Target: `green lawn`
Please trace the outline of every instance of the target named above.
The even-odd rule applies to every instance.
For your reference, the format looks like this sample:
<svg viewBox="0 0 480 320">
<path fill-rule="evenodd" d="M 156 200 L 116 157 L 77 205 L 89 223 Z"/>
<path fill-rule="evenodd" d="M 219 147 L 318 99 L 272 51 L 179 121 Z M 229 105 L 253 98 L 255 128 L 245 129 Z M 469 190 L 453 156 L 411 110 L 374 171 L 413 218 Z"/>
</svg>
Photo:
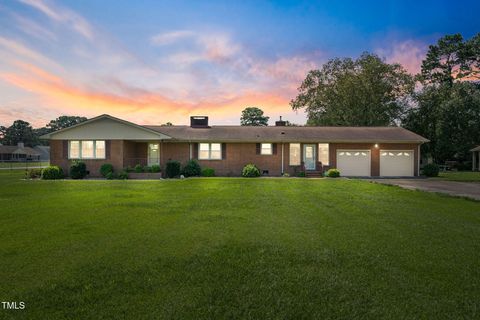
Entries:
<svg viewBox="0 0 480 320">
<path fill-rule="evenodd" d="M 480 172 L 464 172 L 460 171 L 458 172 L 454 172 L 450 171 L 452 172 L 440 172 L 439 175 L 438 179 L 454 181 L 469 182 L 480 182 Z"/>
<path fill-rule="evenodd" d="M 25 168 L 38 167 L 47 166 L 49 165 L 49 161 L 41 161 L 37 162 L 0 162 L 0 168 Z"/>
<path fill-rule="evenodd" d="M 26 309 L 21 311 L 0 310 L 0 318 L 65 319 L 217 319 L 300 319 L 304 318 L 327 319 L 415 319 L 471 319 L 480 317 L 480 202 L 355 180 L 307 179 L 223 179 L 219 178 L 164 181 L 20 181 L 21 171 L 0 172 L 0 296 L 2 301 L 26 301 Z"/>
</svg>

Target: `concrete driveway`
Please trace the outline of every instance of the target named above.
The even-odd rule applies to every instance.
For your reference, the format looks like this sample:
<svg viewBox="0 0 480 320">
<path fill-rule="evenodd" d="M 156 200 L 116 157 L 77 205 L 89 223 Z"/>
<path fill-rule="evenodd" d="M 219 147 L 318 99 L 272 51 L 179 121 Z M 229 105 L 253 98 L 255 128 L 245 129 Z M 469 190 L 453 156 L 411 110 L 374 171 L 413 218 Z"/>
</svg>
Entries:
<svg viewBox="0 0 480 320">
<path fill-rule="evenodd" d="M 372 179 L 368 180 L 379 183 L 399 186 L 406 189 L 419 190 L 444 193 L 455 196 L 469 197 L 473 199 L 480 200 L 480 183 L 462 182 L 447 181 L 428 179 Z"/>
</svg>

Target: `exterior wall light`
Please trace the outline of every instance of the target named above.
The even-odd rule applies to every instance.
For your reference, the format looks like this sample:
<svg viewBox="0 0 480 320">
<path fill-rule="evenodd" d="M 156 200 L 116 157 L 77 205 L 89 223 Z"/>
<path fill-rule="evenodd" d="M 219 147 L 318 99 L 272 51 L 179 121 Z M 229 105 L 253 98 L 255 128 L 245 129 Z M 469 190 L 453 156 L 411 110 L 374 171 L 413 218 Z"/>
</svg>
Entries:
<svg viewBox="0 0 480 320">
<path fill-rule="evenodd" d="M 375 144 L 374 147 L 377 148 L 380 146 L 377 144 Z"/>
</svg>

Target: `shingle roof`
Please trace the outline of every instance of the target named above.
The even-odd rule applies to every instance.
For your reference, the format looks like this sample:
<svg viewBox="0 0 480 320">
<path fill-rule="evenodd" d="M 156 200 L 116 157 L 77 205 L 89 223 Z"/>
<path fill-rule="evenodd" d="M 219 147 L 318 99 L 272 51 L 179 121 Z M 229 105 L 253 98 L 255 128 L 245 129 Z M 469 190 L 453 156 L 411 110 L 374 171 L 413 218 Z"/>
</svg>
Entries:
<svg viewBox="0 0 480 320">
<path fill-rule="evenodd" d="M 0 145 L 0 153 L 3 154 L 21 154 L 34 155 L 38 155 L 40 154 L 33 149 L 29 147 L 25 147 L 11 146 Z"/>
<path fill-rule="evenodd" d="M 305 127 L 275 126 L 267 127 L 245 126 L 214 126 L 207 128 L 192 128 L 188 126 L 157 126 L 145 125 L 145 127 L 170 136 L 176 140 L 198 142 L 202 141 L 241 142 L 353 142 L 374 142 L 419 143 L 428 142 L 427 139 L 401 127 Z"/>
</svg>

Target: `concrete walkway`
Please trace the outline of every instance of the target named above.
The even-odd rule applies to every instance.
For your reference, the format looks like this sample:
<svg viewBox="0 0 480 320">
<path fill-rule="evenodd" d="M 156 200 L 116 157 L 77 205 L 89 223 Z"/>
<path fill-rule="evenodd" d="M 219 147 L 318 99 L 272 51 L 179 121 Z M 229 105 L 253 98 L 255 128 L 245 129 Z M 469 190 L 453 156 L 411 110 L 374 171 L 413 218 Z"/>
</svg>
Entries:
<svg viewBox="0 0 480 320">
<path fill-rule="evenodd" d="M 444 193 L 455 196 L 469 197 L 473 199 L 480 200 L 480 183 L 462 182 L 447 181 L 428 179 L 369 179 L 369 181 L 379 183 L 399 186 L 406 189 L 416 190 L 416 189 L 424 191 Z"/>
</svg>

